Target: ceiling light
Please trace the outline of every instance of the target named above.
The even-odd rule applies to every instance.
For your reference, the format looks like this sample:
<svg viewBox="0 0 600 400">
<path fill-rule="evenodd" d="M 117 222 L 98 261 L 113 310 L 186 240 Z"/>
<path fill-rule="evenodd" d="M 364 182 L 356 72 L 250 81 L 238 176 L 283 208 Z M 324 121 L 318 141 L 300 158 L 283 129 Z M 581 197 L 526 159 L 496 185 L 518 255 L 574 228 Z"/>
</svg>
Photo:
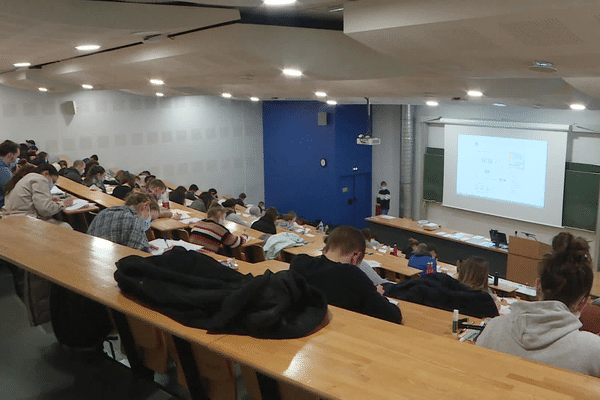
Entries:
<svg viewBox="0 0 600 400">
<path fill-rule="evenodd" d="M 327 103 L 329 105 L 336 105 L 337 103 L 337 101 L 333 100 L 327 100 L 326 104 Z"/>
<path fill-rule="evenodd" d="M 315 95 L 318 97 L 326 97 L 327 95 L 326 93 L 321 91 L 317 91 L 316 93 L 315 91 Z"/>
<path fill-rule="evenodd" d="M 93 86 L 88 84 L 83 84 L 81 85 L 83 89 L 89 89 L 87 90 L 93 89 Z"/>
<path fill-rule="evenodd" d="M 483 95 L 484 94 L 480 91 L 474 90 L 470 90 L 466 93 L 471 97 L 482 97 Z"/>
<path fill-rule="evenodd" d="M 159 97 L 164 97 L 164 94 L 160 92 L 156 92 L 156 96 Z"/>
<path fill-rule="evenodd" d="M 222 97 L 226 98 L 230 98 L 233 96 L 229 93 L 222 93 Z"/>
<path fill-rule="evenodd" d="M 296 0 L 264 0 L 263 3 L 264 5 L 273 6 L 284 5 L 288 5 L 292 4 L 296 2 Z"/>
<path fill-rule="evenodd" d="M 493 103 L 494 106 L 505 107 L 506 107 L 506 104 L 500 103 Z"/>
<path fill-rule="evenodd" d="M 426 101 L 426 105 L 431 106 L 438 106 L 439 103 L 437 101 L 429 100 L 430 101 Z"/>
<path fill-rule="evenodd" d="M 159 79 L 150 79 L 150 83 L 154 85 L 164 85 L 164 81 Z"/>
<path fill-rule="evenodd" d="M 43 87 L 39 87 L 38 90 L 42 92 L 47 92 L 48 90 L 47 88 Z"/>
<path fill-rule="evenodd" d="M 258 102 L 260 99 L 257 97 L 250 97 L 250 100 L 254 102 Z"/>
<path fill-rule="evenodd" d="M 586 106 L 582 104 L 575 104 L 575 103 L 570 105 L 570 108 L 574 110 L 582 110 L 586 109 Z"/>
<path fill-rule="evenodd" d="M 302 76 L 302 72 L 300 70 L 287 68 L 282 71 L 285 75 L 296 77 Z"/>
<path fill-rule="evenodd" d="M 80 51 L 90 51 L 97 50 L 102 46 L 96 45 L 83 45 L 79 46 L 76 46 L 75 48 Z"/>
<path fill-rule="evenodd" d="M 14 63 L 13 66 L 18 68 L 23 67 L 29 67 L 31 64 L 27 62 L 23 62 L 19 63 Z"/>
<path fill-rule="evenodd" d="M 336 5 L 338 6 L 333 6 L 329 7 L 328 12 L 332 13 L 344 11 L 344 6 L 342 5 Z"/>
</svg>

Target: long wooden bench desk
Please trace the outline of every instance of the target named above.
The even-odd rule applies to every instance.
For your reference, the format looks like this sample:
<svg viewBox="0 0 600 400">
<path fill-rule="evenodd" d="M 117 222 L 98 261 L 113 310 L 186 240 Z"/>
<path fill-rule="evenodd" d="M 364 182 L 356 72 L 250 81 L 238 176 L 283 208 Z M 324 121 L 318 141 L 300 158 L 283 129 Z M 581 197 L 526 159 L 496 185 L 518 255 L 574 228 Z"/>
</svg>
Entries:
<svg viewBox="0 0 600 400">
<path fill-rule="evenodd" d="M 377 238 L 380 242 L 390 245 L 397 244 L 399 249 L 404 248 L 408 243 L 408 239 L 412 237 L 421 242 L 435 245 L 438 249 L 438 256 L 441 261 L 453 264 L 459 259 L 465 259 L 471 256 L 479 256 L 487 259 L 490 264 L 490 273 L 498 272 L 501 278 L 506 276 L 508 254 L 507 250 L 491 247 L 485 247 L 480 245 L 437 235 L 441 232 L 452 234 L 458 233 L 457 231 L 444 227 L 431 231 L 426 230 L 419 226 L 417 222 L 407 218 L 389 218 L 380 215 L 367 218 L 372 235 Z"/>
<path fill-rule="evenodd" d="M 97 204 L 105 208 L 124 205 L 124 201 L 100 191 L 92 191 L 87 186 L 80 184 L 62 176 L 59 176 L 56 185 L 61 189 L 78 197 Z"/>
<path fill-rule="evenodd" d="M 304 338 L 285 340 L 267 340 L 235 335 L 211 335 L 200 329 L 188 328 L 122 295 L 114 281 L 115 261 L 127 255 L 144 253 L 28 217 L 0 218 L 0 257 L 118 311 L 131 315 L 193 343 L 198 343 L 234 361 L 255 369 L 275 379 L 284 381 L 327 399 L 465 399 L 587 399 L 600 398 L 600 380 L 586 376 L 469 345 L 437 335 L 390 323 L 330 306 L 330 323 L 317 332 Z"/>
</svg>

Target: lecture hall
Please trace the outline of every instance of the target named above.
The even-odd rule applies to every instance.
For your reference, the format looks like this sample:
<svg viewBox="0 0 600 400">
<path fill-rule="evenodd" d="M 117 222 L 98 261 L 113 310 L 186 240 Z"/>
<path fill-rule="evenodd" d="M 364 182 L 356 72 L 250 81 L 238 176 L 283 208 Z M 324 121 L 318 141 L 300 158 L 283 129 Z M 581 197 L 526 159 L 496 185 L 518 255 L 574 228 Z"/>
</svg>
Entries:
<svg viewBox="0 0 600 400">
<path fill-rule="evenodd" d="M 466 5 L 459 1 L 206 0 L 168 1 L 108 0 L 3 0 L 0 10 L 0 98 L 3 141 L 24 144 L 27 161 L 37 165 L 17 183 L 0 220 L 0 296 L 1 330 L 0 399 L 223 399 L 516 398 L 600 398 L 600 381 L 567 355 L 556 362 L 495 348 L 491 328 L 478 346 L 471 343 L 489 316 L 438 298 L 413 299 L 424 283 L 467 285 L 461 276 L 478 256 L 486 261 L 484 298 L 495 301 L 500 322 L 537 303 L 553 303 L 577 325 L 574 334 L 596 342 L 578 327 L 600 333 L 598 258 L 600 247 L 598 219 L 600 176 L 600 63 L 599 6 L 595 1 L 489 1 Z M 337 264 L 366 264 L 373 284 L 402 317 L 402 325 L 330 300 L 314 330 L 286 338 L 277 330 L 252 334 L 196 328 L 124 290 L 125 285 L 114 277 L 117 262 L 128 256 L 146 262 L 145 239 L 162 249 L 176 244 L 195 249 L 199 220 L 224 225 L 239 241 L 223 255 L 204 250 L 190 252 L 216 268 L 226 265 L 229 278 L 245 282 L 291 277 L 307 285 L 294 266 L 308 257 L 335 258 L 325 233 L 345 225 L 369 230 L 376 245 L 355 257 L 337 258 Z M 583 291 L 572 302 L 553 295 L 542 275 L 552 269 L 551 261 L 569 253 L 569 268 L 581 268 Z M 62 342 L 70 323 L 98 311 L 111 328 L 93 350 Z M 112 208 L 129 216 L 136 230 L 149 228 L 139 247 L 93 235 Z M 246 205 L 210 211 L 211 195 L 204 211 L 169 201 L 169 193 L 196 184 L 199 191 L 187 191 L 194 200 L 216 188 L 215 200 L 239 199 Z M 270 206 L 278 209 L 277 235 L 296 242 L 272 256 L 271 237 L 252 227 Z M 55 174 L 49 166 L 89 159 L 94 154 L 102 170 L 89 163 L 79 184 Z M 44 210 L 14 211 L 16 194 L 29 195 L 34 208 L 41 202 L 26 189 L 25 182 L 54 197 Z M 129 171 L 139 197 L 122 200 L 111 195 L 116 171 Z M 411 239 L 429 246 L 425 255 L 438 263 L 420 268 L 402 254 Z M 317 299 L 332 297 L 329 286 L 348 291 L 345 276 L 322 287 L 298 284 Z M 17 176 L 15 153 L 9 145 L 7 154 L 0 153 L 0 179 Z M 50 315 L 31 315 L 32 302 L 50 299 Z M 453 333 L 455 308 L 471 329 Z M 156 177 L 159 196 L 144 181 L 148 175 Z M 259 216 L 251 214 L 260 201 L 266 205 Z M 160 257 L 175 257 L 181 249 L 177 246 Z M 290 220 L 294 235 L 280 227 Z"/>
</svg>

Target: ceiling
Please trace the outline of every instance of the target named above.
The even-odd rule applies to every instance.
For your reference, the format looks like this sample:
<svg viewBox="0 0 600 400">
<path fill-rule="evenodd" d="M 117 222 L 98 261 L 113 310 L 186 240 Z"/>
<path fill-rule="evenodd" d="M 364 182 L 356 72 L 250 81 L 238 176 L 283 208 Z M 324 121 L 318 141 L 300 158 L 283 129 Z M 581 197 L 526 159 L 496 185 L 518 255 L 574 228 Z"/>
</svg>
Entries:
<svg viewBox="0 0 600 400">
<path fill-rule="evenodd" d="M 251 95 L 264 99 L 315 99 L 314 91 L 323 91 L 340 103 L 363 103 L 368 96 L 374 103 L 422 104 L 430 98 L 442 103 L 495 104 L 564 109 L 574 102 L 583 103 L 590 109 L 600 109 L 600 4 L 595 0 L 516 0 L 468 2 L 463 0 L 300 0 L 293 6 L 266 7 L 260 0 L 116 1 L 84 0 L 2 0 L 0 7 L 0 84 L 30 90 L 46 87 L 52 92 L 82 91 L 81 83 L 93 85 L 95 90 L 119 90 L 152 97 L 158 91 L 170 96 L 231 93 L 234 99 L 248 100 Z M 553 63 L 554 72 L 537 72 L 528 68 L 535 60 Z M 282 68 L 298 68 L 304 73 L 300 78 L 284 77 Z M 91 43 L 101 45 L 98 51 L 80 52 L 74 46 Z M 470 98 L 466 93 L 470 88 L 484 92 L 482 98 Z M 149 84 L 149 78 L 161 78 L 166 84 L 159 87 Z M 15 68 L 12 63 L 29 62 L 33 66 Z M 333 13 L 328 10 L 341 5 L 345 11 Z"/>
</svg>

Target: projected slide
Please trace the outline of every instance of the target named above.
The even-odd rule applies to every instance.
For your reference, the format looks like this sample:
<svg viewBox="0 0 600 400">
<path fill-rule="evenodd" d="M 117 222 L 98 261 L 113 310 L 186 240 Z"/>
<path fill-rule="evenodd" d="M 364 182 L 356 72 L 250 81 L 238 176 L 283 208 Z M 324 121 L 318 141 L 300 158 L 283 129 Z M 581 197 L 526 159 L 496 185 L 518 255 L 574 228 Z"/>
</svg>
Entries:
<svg viewBox="0 0 600 400">
<path fill-rule="evenodd" d="M 458 135 L 458 149 L 456 190 L 459 195 L 470 196 L 529 205 L 534 207 L 543 208 L 545 196 L 546 167 L 548 152 L 548 145 L 546 141 L 470 135 Z"/>
</svg>

